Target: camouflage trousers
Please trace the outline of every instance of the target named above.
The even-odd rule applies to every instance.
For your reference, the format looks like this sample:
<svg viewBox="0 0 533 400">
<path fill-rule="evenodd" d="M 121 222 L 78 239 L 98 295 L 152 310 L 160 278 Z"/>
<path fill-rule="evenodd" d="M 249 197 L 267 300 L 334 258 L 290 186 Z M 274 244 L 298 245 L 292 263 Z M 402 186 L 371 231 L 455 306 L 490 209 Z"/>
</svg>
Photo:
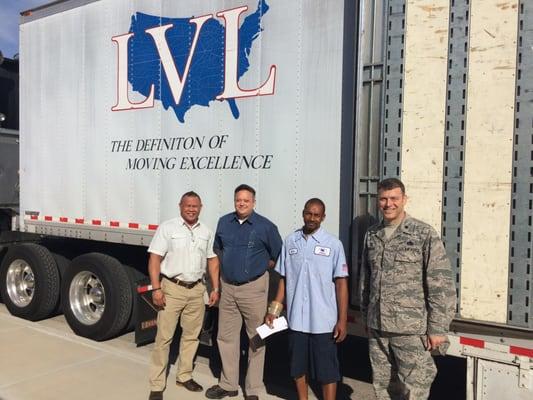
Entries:
<svg viewBox="0 0 533 400">
<path fill-rule="evenodd" d="M 373 384 L 377 400 L 424 400 L 428 398 L 431 386 L 436 374 L 436 367 L 430 352 L 425 350 L 422 336 L 416 335 L 402 335 L 370 330 L 369 345 L 370 360 L 373 372 Z"/>
</svg>

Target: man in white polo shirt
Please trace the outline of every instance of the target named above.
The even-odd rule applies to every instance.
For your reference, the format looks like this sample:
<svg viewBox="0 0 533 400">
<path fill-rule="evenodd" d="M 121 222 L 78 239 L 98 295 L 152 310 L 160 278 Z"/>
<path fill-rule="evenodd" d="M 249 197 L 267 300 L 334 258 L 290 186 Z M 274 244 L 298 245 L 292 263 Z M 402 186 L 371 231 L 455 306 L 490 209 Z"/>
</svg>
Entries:
<svg viewBox="0 0 533 400">
<path fill-rule="evenodd" d="M 219 264 L 217 256 L 213 251 L 214 233 L 198 219 L 202 206 L 199 195 L 191 191 L 183 195 L 179 204 L 181 216 L 164 222 L 158 227 L 148 250 L 150 254 L 148 267 L 152 288 L 152 300 L 156 306 L 161 307 L 157 319 L 157 333 L 151 359 L 150 378 L 150 393 L 149 400 L 162 400 L 166 382 L 166 373 L 170 347 L 179 318 L 182 330 L 177 368 L 176 384 L 194 392 L 199 392 L 204 389 L 192 379 L 193 361 L 199 342 L 198 338 L 202 325 L 205 311 L 204 294 L 206 288 L 203 279 L 207 266 L 213 289 L 209 297 L 209 306 L 215 305 L 219 298 Z"/>
</svg>

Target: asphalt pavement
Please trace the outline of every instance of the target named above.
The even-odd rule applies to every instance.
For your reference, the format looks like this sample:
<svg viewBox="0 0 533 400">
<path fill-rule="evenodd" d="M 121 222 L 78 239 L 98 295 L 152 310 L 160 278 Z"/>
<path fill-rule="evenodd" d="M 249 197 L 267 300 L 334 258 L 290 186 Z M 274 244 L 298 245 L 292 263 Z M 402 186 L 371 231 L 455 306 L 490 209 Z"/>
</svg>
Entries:
<svg viewBox="0 0 533 400">
<path fill-rule="evenodd" d="M 72 332 L 61 315 L 38 322 L 31 322 L 11 316 L 4 305 L 0 303 L 0 400 L 79 400 L 110 399 L 147 400 L 149 391 L 148 380 L 149 357 L 152 345 L 136 347 L 132 332 L 105 342 L 97 342 L 77 336 Z M 283 336 L 269 340 L 265 370 L 266 393 L 260 396 L 260 400 L 279 399 L 296 399 L 292 382 L 287 374 L 286 351 Z M 368 367 L 361 370 L 353 369 L 348 371 L 339 387 L 338 399 L 375 400 L 369 380 Z M 195 365 L 194 378 L 206 389 L 217 382 L 220 366 L 216 351 L 209 347 L 201 346 Z M 192 393 L 174 385 L 175 370 L 173 364 L 169 373 L 165 399 L 205 400 L 204 393 Z M 365 354 L 349 353 L 341 349 L 340 358 L 352 365 L 365 365 Z M 312 391 L 309 398 L 317 398 Z M 235 399 L 242 399 L 242 392 Z"/>
</svg>

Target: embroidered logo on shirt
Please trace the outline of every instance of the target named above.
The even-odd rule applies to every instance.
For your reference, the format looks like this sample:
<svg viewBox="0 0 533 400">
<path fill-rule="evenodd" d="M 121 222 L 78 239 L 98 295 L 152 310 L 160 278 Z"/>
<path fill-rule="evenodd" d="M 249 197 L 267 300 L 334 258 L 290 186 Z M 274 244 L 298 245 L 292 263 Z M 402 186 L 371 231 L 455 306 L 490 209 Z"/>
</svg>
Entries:
<svg viewBox="0 0 533 400">
<path fill-rule="evenodd" d="M 316 246 L 314 250 L 314 253 L 315 255 L 328 256 L 330 255 L 331 249 L 327 247 L 317 246 Z"/>
<path fill-rule="evenodd" d="M 293 255 L 298 253 L 298 249 L 294 248 L 290 249 L 289 250 L 289 255 Z"/>
</svg>

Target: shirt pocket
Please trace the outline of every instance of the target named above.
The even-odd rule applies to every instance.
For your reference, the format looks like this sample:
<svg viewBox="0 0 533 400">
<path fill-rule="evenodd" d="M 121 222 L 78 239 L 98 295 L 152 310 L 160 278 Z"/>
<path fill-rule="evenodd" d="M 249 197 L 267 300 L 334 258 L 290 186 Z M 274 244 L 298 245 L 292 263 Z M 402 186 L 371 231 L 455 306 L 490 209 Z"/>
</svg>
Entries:
<svg viewBox="0 0 533 400">
<path fill-rule="evenodd" d="M 395 263 L 403 264 L 405 263 L 409 264 L 410 263 L 422 263 L 422 251 L 418 248 L 413 248 L 411 249 L 404 249 L 396 251 L 395 259 Z"/>
<path fill-rule="evenodd" d="M 187 236 L 183 234 L 176 234 L 172 235 L 170 240 L 171 244 L 171 247 L 170 245 L 172 251 L 176 251 L 184 249 L 187 247 Z"/>
<path fill-rule="evenodd" d="M 395 254 L 393 275 L 396 284 L 406 286 L 417 290 L 422 287 L 423 281 L 422 273 L 423 269 L 422 263 L 423 259 L 421 250 L 417 248 L 405 249 L 400 250 Z"/>
<path fill-rule="evenodd" d="M 197 236 L 196 241 L 197 239 L 197 243 L 196 247 L 198 252 L 203 256 L 207 256 L 208 252 L 209 254 L 210 252 L 208 248 L 209 238 L 204 236 Z"/>
<path fill-rule="evenodd" d="M 379 259 L 380 251 L 376 246 L 372 244 L 372 245 L 369 244 L 366 249 L 367 255 L 367 260 L 370 264 L 374 265 L 379 264 Z"/>
</svg>

